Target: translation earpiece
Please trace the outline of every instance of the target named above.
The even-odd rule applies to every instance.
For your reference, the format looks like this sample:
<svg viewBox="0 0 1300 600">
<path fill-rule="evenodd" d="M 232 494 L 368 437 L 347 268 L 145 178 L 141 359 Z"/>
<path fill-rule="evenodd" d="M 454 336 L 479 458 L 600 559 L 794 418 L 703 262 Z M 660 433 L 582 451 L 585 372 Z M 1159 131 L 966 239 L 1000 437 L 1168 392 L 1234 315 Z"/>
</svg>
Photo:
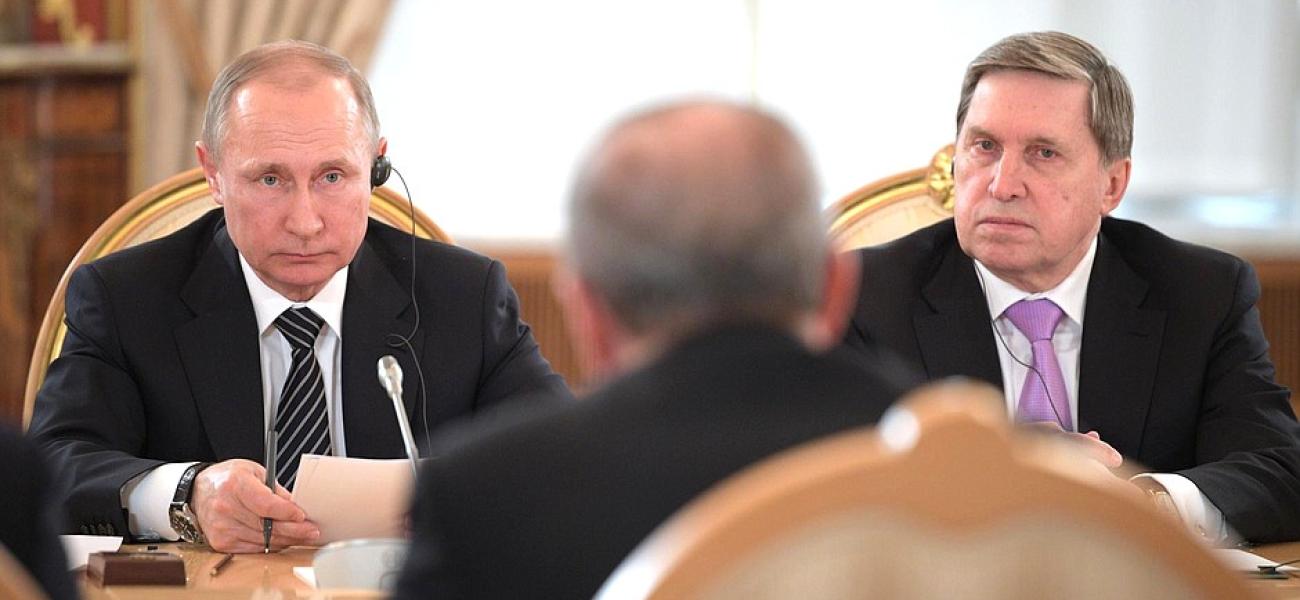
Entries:
<svg viewBox="0 0 1300 600">
<path fill-rule="evenodd" d="M 381 186 L 389 179 L 392 169 L 391 163 L 385 155 L 378 155 L 375 159 L 372 165 L 370 176 L 370 181 L 372 189 Z"/>
</svg>

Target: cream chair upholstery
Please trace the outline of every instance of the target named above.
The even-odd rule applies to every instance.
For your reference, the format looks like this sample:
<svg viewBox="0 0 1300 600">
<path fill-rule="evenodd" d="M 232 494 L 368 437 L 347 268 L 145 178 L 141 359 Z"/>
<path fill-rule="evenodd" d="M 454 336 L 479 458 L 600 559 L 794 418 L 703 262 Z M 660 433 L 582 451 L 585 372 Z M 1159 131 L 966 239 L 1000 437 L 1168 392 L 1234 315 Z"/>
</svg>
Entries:
<svg viewBox="0 0 1300 600">
<path fill-rule="evenodd" d="M 24 399 L 23 428 L 29 424 L 36 395 L 44 379 L 49 364 L 59 355 L 66 332 L 64 298 L 69 279 L 77 267 L 116 251 L 164 236 L 183 227 L 217 206 L 213 200 L 201 169 L 195 168 L 169 178 L 134 197 L 108 217 L 81 247 L 59 281 L 41 324 L 29 367 Z M 412 229 L 412 213 L 416 235 L 450 243 L 450 238 L 420 210 L 412 208 L 404 197 L 385 186 L 373 190 L 369 212 L 377 220 L 405 230 Z"/>
<path fill-rule="evenodd" d="M 894 175 L 867 185 L 844 197 L 828 210 L 831 221 L 830 234 L 834 247 L 840 250 L 849 250 L 884 243 L 921 228 L 952 216 L 953 206 L 953 188 L 952 171 L 953 147 L 949 145 L 939 150 L 933 157 L 929 166 Z"/>
<path fill-rule="evenodd" d="M 683 509 L 649 538 L 614 572 L 597 599 L 732 599 L 967 598 L 1249 598 L 1251 591 L 1173 520 L 1156 511 L 1135 487 L 1116 477 L 1055 434 L 1013 430 L 1005 416 L 1000 392 L 983 384 L 943 383 L 921 388 L 888 414 L 878 429 L 844 433 L 785 452 L 732 477 Z"/>
</svg>

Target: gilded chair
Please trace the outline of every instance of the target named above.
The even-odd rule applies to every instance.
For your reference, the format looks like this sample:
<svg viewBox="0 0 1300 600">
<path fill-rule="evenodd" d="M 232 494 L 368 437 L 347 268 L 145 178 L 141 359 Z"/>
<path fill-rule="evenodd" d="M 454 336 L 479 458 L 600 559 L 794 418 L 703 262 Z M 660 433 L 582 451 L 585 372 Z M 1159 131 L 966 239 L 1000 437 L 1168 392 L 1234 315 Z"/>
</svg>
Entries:
<svg viewBox="0 0 1300 600">
<path fill-rule="evenodd" d="M 1250 598 L 1252 591 L 1185 530 L 1182 524 L 1156 510 L 1136 488 L 1112 474 L 1057 434 L 1013 429 L 1006 419 L 1000 392 L 980 383 L 941 383 L 919 389 L 890 411 L 877 429 L 851 431 L 791 449 L 731 477 L 684 508 L 644 541 L 606 582 L 597 599 L 697 599 L 722 600 L 894 598 Z"/>
<path fill-rule="evenodd" d="M 45 377 L 49 364 L 59 355 L 66 332 L 64 298 L 69 279 L 77 267 L 116 251 L 164 236 L 181 228 L 217 206 L 213 200 L 201 169 L 195 168 L 168 178 L 131 199 L 107 218 L 80 248 L 59 281 L 41 324 L 29 367 L 24 399 L 23 423 L 25 428 L 30 421 L 36 395 Z M 371 216 L 382 222 L 407 230 L 412 229 L 412 213 L 414 217 L 414 231 L 418 236 L 450 243 L 450 238 L 419 209 L 412 209 L 404 197 L 385 186 L 372 191 L 369 211 Z"/>
<path fill-rule="evenodd" d="M 897 174 L 866 185 L 841 199 L 828 210 L 831 223 L 830 234 L 833 246 L 840 250 L 849 250 L 888 242 L 920 228 L 951 217 L 953 212 L 953 183 L 951 167 L 953 158 L 953 145 L 948 145 L 936 152 L 929 166 Z"/>
</svg>

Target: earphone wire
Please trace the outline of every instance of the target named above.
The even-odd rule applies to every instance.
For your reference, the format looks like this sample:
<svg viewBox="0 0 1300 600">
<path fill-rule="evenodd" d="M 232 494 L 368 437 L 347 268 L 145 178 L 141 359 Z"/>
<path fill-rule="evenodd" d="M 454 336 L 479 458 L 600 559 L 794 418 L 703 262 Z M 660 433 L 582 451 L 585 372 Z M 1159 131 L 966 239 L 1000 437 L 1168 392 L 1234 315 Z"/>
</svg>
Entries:
<svg viewBox="0 0 1300 600">
<path fill-rule="evenodd" d="M 409 291 L 414 313 L 414 322 L 410 333 L 406 336 L 396 333 L 390 333 L 387 337 L 396 341 L 407 349 L 415 366 L 418 379 L 418 390 L 419 394 L 421 419 L 426 443 L 426 452 L 432 451 L 432 444 L 428 418 L 426 386 L 421 363 L 414 349 L 411 341 L 418 331 L 421 319 L 420 310 L 415 291 L 416 265 L 416 215 L 413 198 L 404 177 L 396 167 L 391 167 L 392 171 L 397 174 L 407 198 L 411 223 L 410 238 L 411 251 L 410 256 L 410 268 Z"/>
<path fill-rule="evenodd" d="M 995 338 L 999 341 L 1009 357 L 1015 362 L 1037 376 L 1043 386 L 1049 405 L 1059 426 L 1063 422 L 1052 397 L 1050 389 L 1042 373 L 1031 364 L 1022 360 L 1012 351 L 1004 337 L 998 329 L 995 319 L 990 319 L 989 323 L 993 331 Z M 975 271 L 986 294 L 987 294 L 987 285 L 978 266 L 975 266 Z"/>
</svg>

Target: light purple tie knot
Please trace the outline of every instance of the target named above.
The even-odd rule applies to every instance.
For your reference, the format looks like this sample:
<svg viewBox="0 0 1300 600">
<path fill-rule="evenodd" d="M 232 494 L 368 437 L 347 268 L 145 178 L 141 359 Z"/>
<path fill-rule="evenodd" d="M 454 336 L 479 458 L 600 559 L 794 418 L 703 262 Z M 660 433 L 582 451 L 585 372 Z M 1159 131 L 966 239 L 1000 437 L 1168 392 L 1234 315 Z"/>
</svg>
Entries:
<svg viewBox="0 0 1300 600">
<path fill-rule="evenodd" d="M 1060 320 L 1065 315 L 1060 307 L 1047 298 L 1033 300 L 1023 300 L 1012 305 L 1006 309 L 1004 313 L 1013 324 L 1032 342 L 1050 340 Z"/>
</svg>

